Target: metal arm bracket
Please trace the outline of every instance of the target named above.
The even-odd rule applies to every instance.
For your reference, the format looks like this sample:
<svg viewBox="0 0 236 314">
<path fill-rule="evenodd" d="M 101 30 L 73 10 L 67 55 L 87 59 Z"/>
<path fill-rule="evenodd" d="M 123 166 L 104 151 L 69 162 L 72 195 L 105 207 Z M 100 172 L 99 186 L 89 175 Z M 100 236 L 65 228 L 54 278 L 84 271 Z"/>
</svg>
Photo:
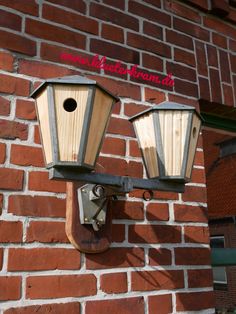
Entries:
<svg viewBox="0 0 236 314">
<path fill-rule="evenodd" d="M 111 187 L 118 192 L 127 193 L 135 189 L 154 190 L 175 192 L 179 193 L 183 193 L 185 189 L 184 183 L 165 181 L 164 179 L 163 181 L 156 179 L 144 179 L 122 176 L 111 175 L 107 174 L 94 173 L 79 173 L 75 168 L 71 169 L 55 168 L 51 168 L 49 174 L 49 178 L 52 179 L 68 181 L 74 181 L 87 183 L 98 184 L 105 186 Z"/>
</svg>

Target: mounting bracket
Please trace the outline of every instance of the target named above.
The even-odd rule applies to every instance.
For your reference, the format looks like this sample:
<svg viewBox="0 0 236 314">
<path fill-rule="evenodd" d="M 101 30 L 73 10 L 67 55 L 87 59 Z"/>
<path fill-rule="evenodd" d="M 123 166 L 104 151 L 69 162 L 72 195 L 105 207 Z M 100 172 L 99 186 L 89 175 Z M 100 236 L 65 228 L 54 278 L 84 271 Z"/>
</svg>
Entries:
<svg viewBox="0 0 236 314">
<path fill-rule="evenodd" d="M 80 188 L 79 188 L 77 192 L 80 211 L 80 222 L 83 224 L 92 224 L 93 227 L 95 231 L 98 231 L 101 225 L 105 224 L 106 216 L 107 204 L 107 200 L 102 195 L 97 197 L 93 191 L 96 186 L 97 185 L 87 184 Z"/>
<path fill-rule="evenodd" d="M 97 253 L 102 252 L 108 249 L 111 243 L 112 225 L 112 221 L 111 210 L 108 210 L 110 200 L 112 196 L 123 195 L 135 189 L 142 189 L 147 191 L 150 196 L 143 195 L 145 200 L 150 200 L 153 194 L 151 190 L 168 191 L 182 193 L 184 192 L 185 186 L 183 182 L 168 182 L 155 179 L 145 179 L 135 178 L 105 174 L 93 173 L 81 173 L 75 168 L 68 169 L 62 168 L 51 168 L 49 174 L 49 178 L 52 179 L 67 181 L 67 196 L 66 233 L 71 243 L 78 249 L 83 252 L 92 253 Z M 86 184 L 81 187 L 82 183 L 91 183 Z"/>
</svg>

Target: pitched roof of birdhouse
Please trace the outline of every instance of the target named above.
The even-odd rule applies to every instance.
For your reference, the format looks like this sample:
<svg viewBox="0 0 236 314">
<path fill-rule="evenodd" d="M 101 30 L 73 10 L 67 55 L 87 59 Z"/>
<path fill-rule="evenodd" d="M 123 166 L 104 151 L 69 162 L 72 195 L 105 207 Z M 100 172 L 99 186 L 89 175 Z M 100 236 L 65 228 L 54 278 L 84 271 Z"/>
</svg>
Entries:
<svg viewBox="0 0 236 314">
<path fill-rule="evenodd" d="M 35 98 L 47 85 L 52 84 L 59 84 L 78 85 L 95 85 L 101 89 L 103 91 L 108 94 L 112 97 L 117 101 L 119 101 L 119 98 L 106 89 L 97 82 L 97 81 L 89 79 L 84 76 L 74 75 L 70 76 L 67 76 L 55 78 L 51 78 L 46 80 L 35 89 L 30 95 L 33 98 Z"/>
</svg>

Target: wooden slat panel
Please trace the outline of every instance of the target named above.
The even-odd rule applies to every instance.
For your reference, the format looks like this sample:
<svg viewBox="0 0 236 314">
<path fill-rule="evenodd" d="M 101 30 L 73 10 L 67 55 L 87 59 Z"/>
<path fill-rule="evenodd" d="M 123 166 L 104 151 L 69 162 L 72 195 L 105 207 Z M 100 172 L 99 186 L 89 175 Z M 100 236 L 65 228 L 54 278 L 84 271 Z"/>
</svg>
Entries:
<svg viewBox="0 0 236 314">
<path fill-rule="evenodd" d="M 148 169 L 148 176 L 151 178 L 157 177 L 159 176 L 159 172 L 157 158 L 155 135 L 153 121 L 153 117 L 151 113 L 150 114 L 145 116 L 146 117 L 141 117 L 134 122 L 137 134 L 137 136 L 139 140 L 139 145 L 144 157 L 146 165 Z"/>
<path fill-rule="evenodd" d="M 103 136 L 107 121 L 109 118 L 113 102 L 113 98 L 99 89 L 97 87 L 94 100 L 94 106 L 93 113 L 91 118 L 90 129 L 88 136 L 87 146 L 85 156 L 85 163 L 91 165 L 95 164 L 96 155 L 100 145 Z"/>
<path fill-rule="evenodd" d="M 173 175 L 178 176 L 182 175 L 181 174 L 182 167 L 186 142 L 187 128 L 188 124 L 189 114 L 187 111 L 180 111 L 179 114 L 179 124 L 178 126 L 179 128 L 180 129 L 176 130 L 176 136 L 174 139 L 174 143 L 179 143 L 177 148 L 177 144 L 176 144 L 176 148 L 173 152 L 173 157 L 174 163 L 176 159 L 177 166 L 174 170 Z M 178 112 L 176 112 L 177 116 L 176 117 L 178 120 Z"/>
<path fill-rule="evenodd" d="M 172 113 L 169 111 L 159 111 L 159 115 L 161 134 L 161 138 L 162 140 L 164 160 L 163 160 L 165 168 L 165 175 L 167 176 L 171 175 L 172 171 L 172 160 L 173 148 L 172 144 L 173 138 L 173 123 L 172 118 L 173 120 Z"/>
<path fill-rule="evenodd" d="M 88 87 L 82 86 L 71 86 L 58 84 L 54 86 L 55 104 L 56 110 L 57 126 L 59 149 L 59 157 L 61 161 L 67 161 L 76 162 L 78 154 L 80 143 L 82 130 L 85 111 L 86 106 L 88 97 Z M 77 104 L 77 109 L 72 112 L 67 112 L 63 107 L 63 102 L 68 98 L 72 98 L 76 100 Z"/>
<path fill-rule="evenodd" d="M 184 111 L 177 111 L 173 112 L 168 110 L 164 111 L 159 111 L 159 116 L 161 132 L 161 136 L 163 145 L 164 152 L 165 176 L 180 176 L 182 167 L 183 159 L 184 148 L 187 130 L 188 113 Z"/>
<path fill-rule="evenodd" d="M 190 178 L 193 164 L 195 153 L 196 148 L 198 139 L 199 132 L 200 130 L 201 122 L 199 118 L 195 113 L 193 116 L 193 119 L 191 131 L 191 141 L 189 147 L 189 155 L 187 164 L 186 177 L 189 178 Z M 194 130 L 195 128 L 195 132 Z"/>
<path fill-rule="evenodd" d="M 49 114 L 48 111 L 48 102 L 47 91 L 46 89 L 36 98 L 37 112 L 38 118 L 40 125 L 41 138 L 43 146 L 44 154 L 47 165 L 53 161 L 52 154 L 52 146 L 50 134 Z"/>
</svg>

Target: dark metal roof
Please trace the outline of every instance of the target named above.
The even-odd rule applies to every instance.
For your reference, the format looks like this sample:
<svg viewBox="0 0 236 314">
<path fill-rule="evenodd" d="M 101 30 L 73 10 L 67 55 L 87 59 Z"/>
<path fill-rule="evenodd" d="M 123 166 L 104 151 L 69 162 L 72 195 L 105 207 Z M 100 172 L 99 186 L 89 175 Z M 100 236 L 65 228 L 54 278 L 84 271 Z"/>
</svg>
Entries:
<svg viewBox="0 0 236 314">
<path fill-rule="evenodd" d="M 196 113 L 202 121 L 202 118 L 198 112 L 196 111 L 195 107 L 185 105 L 173 102 L 166 101 L 159 104 L 155 105 L 149 109 L 135 115 L 128 120 L 131 121 L 132 121 L 141 116 L 147 113 L 152 111 L 163 110 L 178 110 L 195 111 Z"/>
<path fill-rule="evenodd" d="M 73 76 L 67 76 L 56 78 L 51 78 L 46 80 L 31 93 L 30 96 L 35 99 L 39 92 L 40 92 L 49 84 L 60 84 L 79 85 L 95 85 L 115 99 L 117 101 L 119 101 L 119 98 L 111 93 L 98 83 L 94 80 L 89 79 L 83 76 L 75 75 L 71 75 Z"/>
</svg>

